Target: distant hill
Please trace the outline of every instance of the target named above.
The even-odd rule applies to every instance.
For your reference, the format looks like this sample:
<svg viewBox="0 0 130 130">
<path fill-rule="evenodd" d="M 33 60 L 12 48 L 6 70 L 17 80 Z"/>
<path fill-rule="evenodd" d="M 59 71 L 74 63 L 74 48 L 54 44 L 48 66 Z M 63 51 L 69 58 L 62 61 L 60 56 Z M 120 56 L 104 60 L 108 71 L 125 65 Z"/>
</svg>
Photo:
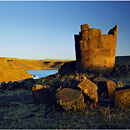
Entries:
<svg viewBox="0 0 130 130">
<path fill-rule="evenodd" d="M 15 58 L 8 58 L 0 57 L 0 83 L 4 81 L 6 82 L 11 81 L 15 81 L 24 79 L 32 77 L 33 76 L 28 73 L 24 71 L 27 70 L 34 70 L 51 69 L 59 69 L 61 66 L 62 65 L 66 62 L 71 61 L 69 60 L 56 60 L 52 59 L 38 60 L 21 59 Z M 116 59 L 116 64 L 120 64 L 121 65 L 126 64 L 130 64 L 130 56 L 117 56 Z"/>
<path fill-rule="evenodd" d="M 50 69 L 59 69 L 61 65 L 63 65 L 66 60 L 48 60 L 50 59 L 46 60 L 33 60 L 23 59 L 11 58 L 7 58 L 1 57 L 0 60 L 0 82 L 6 81 L 5 82 L 11 81 L 15 81 L 24 79 L 32 77 L 33 76 L 28 73 L 24 71 L 27 70 L 33 70 Z"/>
<path fill-rule="evenodd" d="M 116 56 L 115 63 L 120 65 L 129 64 L 130 64 L 130 56 Z"/>
</svg>

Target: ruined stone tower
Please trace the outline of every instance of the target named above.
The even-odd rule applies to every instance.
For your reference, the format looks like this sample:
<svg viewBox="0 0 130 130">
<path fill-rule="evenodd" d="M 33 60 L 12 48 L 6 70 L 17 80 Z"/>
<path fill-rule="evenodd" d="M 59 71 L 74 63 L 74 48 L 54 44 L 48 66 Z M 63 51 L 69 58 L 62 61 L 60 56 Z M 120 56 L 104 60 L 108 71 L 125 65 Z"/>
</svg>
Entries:
<svg viewBox="0 0 130 130">
<path fill-rule="evenodd" d="M 75 41 L 76 59 L 76 69 L 80 71 L 87 70 L 103 73 L 110 73 L 112 70 L 115 63 L 115 53 L 116 49 L 117 37 L 118 25 L 117 25 L 108 32 L 108 34 L 103 34 L 101 33 L 101 29 L 97 29 L 91 28 L 90 29 L 89 24 L 83 24 L 85 25 L 81 25 L 81 32 L 79 32 L 79 35 L 75 35 Z"/>
</svg>

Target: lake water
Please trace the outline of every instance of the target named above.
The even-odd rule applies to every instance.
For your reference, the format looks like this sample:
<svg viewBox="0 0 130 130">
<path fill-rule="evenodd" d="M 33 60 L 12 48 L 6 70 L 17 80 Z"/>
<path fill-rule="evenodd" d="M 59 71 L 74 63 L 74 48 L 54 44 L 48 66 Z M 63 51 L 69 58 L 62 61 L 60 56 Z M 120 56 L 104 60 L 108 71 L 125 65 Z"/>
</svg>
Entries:
<svg viewBox="0 0 130 130">
<path fill-rule="evenodd" d="M 27 72 L 32 75 L 33 75 L 33 77 L 34 79 L 38 79 L 44 77 L 54 74 L 58 73 L 58 70 L 26 70 L 26 72 Z"/>
</svg>

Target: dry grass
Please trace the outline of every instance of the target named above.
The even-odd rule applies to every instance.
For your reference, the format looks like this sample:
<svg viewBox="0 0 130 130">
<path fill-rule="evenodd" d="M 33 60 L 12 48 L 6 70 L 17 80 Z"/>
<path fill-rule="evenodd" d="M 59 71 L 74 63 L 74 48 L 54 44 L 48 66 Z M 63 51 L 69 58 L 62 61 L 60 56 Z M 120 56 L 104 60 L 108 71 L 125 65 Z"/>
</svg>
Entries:
<svg viewBox="0 0 130 130">
<path fill-rule="evenodd" d="M 86 107 L 87 108 L 82 111 L 67 111 L 69 112 L 63 111 L 57 111 L 55 107 L 44 104 L 38 105 L 34 105 L 34 104 L 30 102 L 26 103 L 18 102 L 13 102 L 10 104 L 15 104 L 17 105 L 8 106 L 10 105 L 0 107 L 0 128 L 3 129 L 95 129 L 108 128 L 112 129 L 116 128 L 122 129 L 120 128 L 125 128 L 129 129 L 130 127 L 129 121 L 130 119 L 130 110 L 124 110 L 122 109 L 118 110 L 113 108 L 100 106 L 99 105 L 95 106 L 91 105 Z M 27 93 L 23 90 L 17 90 L 18 93 L 22 92 L 23 93 Z"/>
<path fill-rule="evenodd" d="M 97 104 L 96 106 L 88 104 L 84 110 L 80 111 L 58 111 L 56 107 L 54 106 L 50 106 L 46 104 L 36 105 L 31 102 L 10 102 L 10 104 L 7 104 L 3 106 L 0 103 L 0 129 L 102 129 L 130 129 L 130 109 L 123 109 L 125 108 L 117 109 L 109 106 L 105 106 Z M 23 61 L 18 59 L 16 59 L 7 64 L 7 59 L 0 59 L 1 60 L 0 65 L 0 76 L 6 75 L 2 72 L 4 71 L 6 72 L 9 79 L 9 72 L 12 73 L 8 70 L 14 70 L 13 74 L 18 70 L 22 70 L 25 68 L 33 68 L 37 69 L 41 67 L 40 64 L 42 64 L 44 68 L 45 67 L 53 66 L 54 68 L 54 60 L 52 65 L 49 61 L 39 61 L 39 63 L 36 62 L 32 60 L 27 60 Z M 101 76 L 100 75 L 99 80 L 112 80 L 119 85 L 117 86 L 120 87 L 125 84 L 130 84 L 130 80 L 129 76 L 119 77 L 105 77 Z M 81 76 L 77 74 L 76 76 L 72 75 L 57 78 L 63 81 L 67 80 L 71 83 L 79 81 L 85 76 L 88 78 L 93 78 L 93 77 L 92 73 L 91 75 L 84 74 Z M 17 89 L 19 90 L 11 91 L 0 91 L 0 97 L 3 96 L 24 95 L 31 93 L 31 91 L 29 90 Z M 55 77 L 51 78 L 51 77 L 47 79 L 44 78 L 38 81 L 39 84 L 54 86 L 55 82 L 57 85 L 59 82 Z M 34 63 L 37 66 L 33 66 Z"/>
<path fill-rule="evenodd" d="M 81 111 L 60 111 L 54 106 L 50 106 L 46 104 L 36 105 L 31 102 L 13 102 L 9 103 L 14 105 L 9 105 L 1 106 L 0 109 L 0 128 L 3 129 L 102 129 L 130 129 L 130 122 L 129 124 L 130 116 L 130 110 L 122 108 L 118 109 L 109 106 L 109 105 L 105 106 L 101 104 L 94 105 L 92 104 L 85 104 L 87 105 L 85 109 Z M 59 84 L 59 78 L 62 82 L 67 80 L 71 83 L 81 80 L 83 76 L 90 78 L 94 76 L 85 74 L 81 75 L 72 75 L 61 77 L 57 74 L 57 77 L 52 77 L 44 78 L 38 81 L 39 83 L 40 84 L 52 86 L 54 87 L 54 85 Z M 18 89 L 19 90 L 11 91 L 7 91 L 1 92 L 0 97 L 3 96 L 24 95 L 25 95 L 32 92 L 30 90 L 26 90 Z M 116 78 L 112 79 L 115 80 L 120 85 L 125 82 L 123 81 L 129 81 L 127 76 L 127 80 L 123 79 Z M 100 80 L 106 80 L 107 78 L 102 76 L 101 75 Z"/>
<path fill-rule="evenodd" d="M 27 70 L 33 70 L 50 69 L 59 69 L 62 64 L 65 64 L 63 63 L 67 61 L 61 60 L 29 60 L 25 59 L 9 58 L 0 58 L 0 82 L 4 82 L 3 81 L 7 82 L 12 81 L 16 81 L 32 77 L 33 76 L 28 73 L 24 71 Z"/>
</svg>

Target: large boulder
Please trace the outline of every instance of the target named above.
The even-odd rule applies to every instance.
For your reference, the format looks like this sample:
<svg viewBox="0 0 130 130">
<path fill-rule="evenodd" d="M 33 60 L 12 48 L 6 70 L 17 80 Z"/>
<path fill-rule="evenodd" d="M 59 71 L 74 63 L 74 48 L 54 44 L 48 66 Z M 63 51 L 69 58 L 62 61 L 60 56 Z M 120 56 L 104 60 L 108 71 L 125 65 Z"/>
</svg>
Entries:
<svg viewBox="0 0 130 130">
<path fill-rule="evenodd" d="M 84 108 L 84 98 L 82 92 L 78 90 L 76 90 L 69 88 L 63 88 L 63 89 L 58 91 L 56 94 L 56 99 L 58 104 L 61 105 L 64 110 L 68 110 L 72 109 L 81 110 Z"/>
<path fill-rule="evenodd" d="M 98 84 L 99 93 L 101 93 L 98 95 L 102 96 L 101 95 L 104 97 L 109 98 L 113 98 L 114 96 L 114 92 L 116 88 L 116 86 L 117 86 L 115 82 L 111 80 L 107 80 L 103 81 L 99 81 Z"/>
<path fill-rule="evenodd" d="M 41 85 L 35 84 L 32 88 L 32 92 L 33 102 L 36 104 L 43 104 L 41 103 L 50 104 L 54 104 L 55 100 L 55 95 L 54 97 L 55 93 L 55 89 L 51 87 Z"/>
<path fill-rule="evenodd" d="M 98 96 L 97 89 L 98 89 L 97 85 L 92 82 L 88 79 L 85 79 L 81 81 L 77 86 L 78 89 L 79 87 L 81 91 L 87 96 L 88 96 L 91 101 L 97 103 L 98 101 Z"/>
<path fill-rule="evenodd" d="M 130 85 L 122 87 L 119 88 L 116 88 L 115 93 L 115 102 L 114 100 L 115 107 L 122 108 L 122 107 L 126 108 L 130 108 Z"/>
</svg>

